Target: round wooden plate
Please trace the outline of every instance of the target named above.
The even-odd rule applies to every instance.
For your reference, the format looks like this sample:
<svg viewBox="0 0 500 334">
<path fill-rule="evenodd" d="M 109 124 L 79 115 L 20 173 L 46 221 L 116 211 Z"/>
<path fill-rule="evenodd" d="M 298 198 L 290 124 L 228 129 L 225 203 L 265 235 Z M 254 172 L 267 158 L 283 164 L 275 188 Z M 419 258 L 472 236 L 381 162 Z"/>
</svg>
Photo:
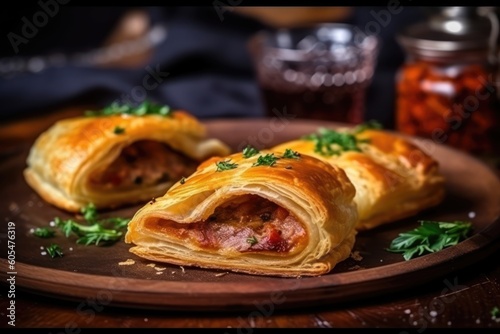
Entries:
<svg viewBox="0 0 500 334">
<path fill-rule="evenodd" d="M 0 214 L 4 220 L 0 232 L 6 236 L 8 222 L 15 224 L 15 264 L 12 275 L 8 269 L 1 272 L 2 282 L 14 274 L 16 288 L 54 297 L 79 301 L 93 300 L 103 305 L 180 310 L 232 311 L 244 309 L 259 312 L 267 312 L 271 310 L 332 304 L 378 296 L 423 284 L 478 261 L 495 251 L 500 237 L 500 180 L 490 168 L 471 156 L 432 141 L 413 138 L 416 143 L 439 161 L 447 182 L 447 196 L 439 206 L 420 213 L 416 216 L 358 234 L 352 257 L 340 263 L 327 275 L 299 279 L 257 276 L 171 265 L 144 260 L 127 251 L 130 246 L 121 241 L 107 247 L 78 245 L 73 237 L 66 238 L 60 233 L 52 239 L 41 239 L 32 235 L 30 229 L 47 226 L 56 216 L 65 219 L 75 216 L 47 204 L 25 183 L 22 173 L 29 147 L 23 147 L 2 157 L 0 172 L 2 180 Z M 206 122 L 210 135 L 226 142 L 236 151 L 250 144 L 262 149 L 315 131 L 319 127 L 338 127 L 335 123 L 295 120 L 276 117 L 267 119 L 212 120 Z M 419 219 L 448 221 L 455 220 L 471 220 L 474 228 L 473 235 L 457 245 L 432 254 L 405 261 L 402 256 L 385 250 L 398 234 L 417 227 Z M 112 211 L 101 212 L 100 217 L 131 217 L 140 205 Z M 59 244 L 65 253 L 62 258 L 54 258 L 42 254 L 42 248 L 53 242 Z M 7 242 L 2 242 L 0 261 L 2 268 L 7 268 Z M 134 264 L 128 265 L 118 264 L 132 258 Z"/>
</svg>

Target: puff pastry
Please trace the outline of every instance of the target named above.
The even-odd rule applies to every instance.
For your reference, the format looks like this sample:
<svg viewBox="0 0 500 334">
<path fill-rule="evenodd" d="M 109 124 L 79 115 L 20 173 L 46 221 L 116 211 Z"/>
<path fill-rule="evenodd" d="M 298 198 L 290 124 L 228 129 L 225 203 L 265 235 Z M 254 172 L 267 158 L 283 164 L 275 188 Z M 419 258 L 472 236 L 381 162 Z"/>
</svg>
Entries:
<svg viewBox="0 0 500 334">
<path fill-rule="evenodd" d="M 134 244 L 129 250 L 138 256 L 152 260 L 174 264 L 228 270 L 259 275 L 270 275 L 286 277 L 315 276 L 327 273 L 338 263 L 349 256 L 355 240 L 354 224 L 357 220 L 357 212 L 353 199 L 355 189 L 343 170 L 315 158 L 303 155 L 297 158 L 280 158 L 271 166 L 254 165 L 260 157 L 268 154 L 279 158 L 282 153 L 263 151 L 253 157 L 246 157 L 239 152 L 223 158 L 211 158 L 201 164 L 195 173 L 170 188 L 164 196 L 157 198 L 137 211 L 128 226 L 124 242 Z M 232 169 L 216 171 L 219 162 L 237 165 Z"/>
<path fill-rule="evenodd" d="M 344 170 L 356 188 L 356 194 L 354 199 L 358 207 L 359 221 L 356 226 L 357 231 L 366 230 L 411 216 L 425 209 L 439 204 L 445 196 L 444 177 L 440 172 L 438 162 L 413 143 L 404 138 L 380 129 L 369 129 L 358 132 L 353 128 L 341 128 L 336 130 L 332 129 L 326 130 L 344 134 L 351 135 L 359 150 L 342 150 L 337 154 L 328 154 L 328 150 L 318 147 L 318 142 L 304 137 L 277 145 L 272 149 L 279 150 L 286 147 L 318 158 L 340 167 Z"/>
<path fill-rule="evenodd" d="M 204 126 L 193 115 L 177 109 L 168 116 L 154 115 L 138 115 L 121 114 L 93 117 L 84 116 L 61 120 L 56 123 L 38 137 L 31 148 L 27 160 L 27 166 L 24 172 L 25 180 L 44 200 L 62 209 L 72 212 L 76 212 L 91 202 L 98 208 L 112 208 L 135 203 L 146 202 L 153 197 L 162 195 L 168 188 L 182 177 L 193 173 L 200 162 L 211 156 L 229 154 L 230 148 L 217 139 L 207 138 Z"/>
</svg>

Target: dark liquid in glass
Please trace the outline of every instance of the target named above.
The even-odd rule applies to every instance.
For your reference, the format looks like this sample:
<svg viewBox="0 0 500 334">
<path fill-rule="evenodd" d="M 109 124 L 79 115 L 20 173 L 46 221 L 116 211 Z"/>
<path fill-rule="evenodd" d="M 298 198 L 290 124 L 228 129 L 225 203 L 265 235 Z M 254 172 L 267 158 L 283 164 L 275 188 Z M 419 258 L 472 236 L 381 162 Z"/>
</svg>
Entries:
<svg viewBox="0 0 500 334">
<path fill-rule="evenodd" d="M 294 115 L 298 118 L 303 118 L 319 120 L 324 120 L 343 123 L 358 124 L 363 121 L 364 95 L 364 83 L 353 83 L 355 84 L 338 87 L 334 86 L 326 87 L 320 87 L 314 90 L 306 87 L 302 90 L 294 91 L 281 88 L 266 86 L 263 84 L 262 92 L 267 116 L 271 117 L 276 115 L 273 109 L 281 111 L 286 108 L 287 114 Z"/>
</svg>

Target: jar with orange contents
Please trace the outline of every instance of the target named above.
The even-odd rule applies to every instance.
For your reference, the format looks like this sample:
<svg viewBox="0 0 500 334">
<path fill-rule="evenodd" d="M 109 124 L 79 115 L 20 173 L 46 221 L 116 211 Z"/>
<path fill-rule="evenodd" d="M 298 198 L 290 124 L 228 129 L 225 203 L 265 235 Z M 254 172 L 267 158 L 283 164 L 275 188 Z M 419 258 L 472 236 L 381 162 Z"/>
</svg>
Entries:
<svg viewBox="0 0 500 334">
<path fill-rule="evenodd" d="M 407 53 L 407 59 L 397 74 L 396 129 L 403 133 L 432 139 L 435 143 L 446 144 L 473 154 L 486 157 L 500 155 L 500 123 L 499 92 L 496 86 L 497 68 L 496 50 L 498 31 L 498 24 L 495 13 L 483 9 L 484 16 L 474 15 L 482 8 L 470 7 L 448 7 L 437 15 L 432 17 L 430 21 L 411 26 L 398 36 L 398 40 Z"/>
</svg>

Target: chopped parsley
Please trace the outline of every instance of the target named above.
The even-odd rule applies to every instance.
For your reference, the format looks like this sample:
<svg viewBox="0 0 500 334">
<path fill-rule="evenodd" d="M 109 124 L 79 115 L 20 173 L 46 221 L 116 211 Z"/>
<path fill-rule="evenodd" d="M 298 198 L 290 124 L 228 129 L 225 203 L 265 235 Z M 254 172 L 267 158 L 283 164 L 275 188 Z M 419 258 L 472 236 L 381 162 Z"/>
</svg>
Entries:
<svg viewBox="0 0 500 334">
<path fill-rule="evenodd" d="M 274 155 L 274 153 L 269 153 L 263 156 L 262 155 L 258 157 L 257 162 L 256 162 L 251 166 L 272 166 L 276 163 L 279 158 Z"/>
<path fill-rule="evenodd" d="M 118 217 L 99 219 L 97 210 L 94 204 L 91 203 L 81 209 L 84 220 L 84 222 L 81 222 L 74 219 L 62 219 L 58 217 L 54 217 L 54 222 L 64 236 L 69 237 L 73 235 L 77 237 L 76 243 L 87 245 L 93 244 L 98 245 L 101 243 L 112 243 L 120 239 L 123 233 L 122 230 L 128 226 L 130 219 Z"/>
<path fill-rule="evenodd" d="M 494 306 L 490 312 L 491 316 L 493 317 L 490 317 L 494 320 L 500 319 L 500 311 L 499 307 L 495 306 L 495 308 Z"/>
<path fill-rule="evenodd" d="M 184 184 L 186 182 L 186 178 L 184 177 L 182 177 L 179 182 L 181 183 L 179 184 Z"/>
<path fill-rule="evenodd" d="M 409 232 L 401 233 L 391 242 L 390 247 L 386 250 L 391 252 L 402 253 L 405 260 L 409 260 L 414 257 L 436 252 L 448 247 L 456 245 L 461 241 L 467 238 L 472 230 L 472 223 L 463 221 L 441 222 L 421 220 L 419 227 Z"/>
<path fill-rule="evenodd" d="M 57 257 L 61 257 L 63 256 L 63 252 L 60 246 L 56 244 L 51 244 L 50 246 L 46 247 L 46 250 L 49 255 L 53 258 Z"/>
<path fill-rule="evenodd" d="M 94 111 L 86 111 L 85 116 L 93 117 L 97 116 L 126 115 L 142 116 L 147 115 L 158 115 L 168 117 L 172 116 L 172 110 L 169 106 L 157 104 L 151 102 L 147 100 L 136 106 L 129 104 L 122 104 L 116 101 L 112 103 L 108 106 L 100 110 Z"/>
<path fill-rule="evenodd" d="M 259 153 L 259 150 L 255 148 L 250 145 L 248 145 L 243 149 L 242 153 L 244 158 L 249 158 Z"/>
<path fill-rule="evenodd" d="M 371 120 L 369 121 L 364 123 L 356 126 L 352 131 L 355 134 L 357 134 L 369 129 L 381 129 L 383 128 L 382 124 L 375 120 Z"/>
<path fill-rule="evenodd" d="M 340 132 L 332 129 L 320 128 L 316 133 L 310 134 L 303 137 L 303 139 L 314 141 L 315 145 L 314 152 L 315 152 L 324 156 L 340 155 L 342 152 L 349 151 L 353 151 L 362 152 L 358 145 L 359 143 L 366 142 L 365 140 L 358 140 L 355 135 L 348 132 Z"/>
<path fill-rule="evenodd" d="M 287 148 L 284 153 L 282 157 L 285 158 L 296 159 L 300 158 L 300 153 Z"/>
<path fill-rule="evenodd" d="M 252 237 L 247 238 L 246 242 L 247 240 L 247 244 L 248 243 L 252 246 L 258 243 L 258 241 L 256 237 L 254 236 L 250 236 Z"/>
<path fill-rule="evenodd" d="M 33 230 L 33 235 L 34 235 L 40 238 L 50 238 L 54 236 L 56 232 L 46 227 L 39 228 L 39 227 Z"/>
<path fill-rule="evenodd" d="M 230 160 L 216 162 L 216 170 L 217 172 L 234 169 L 237 168 L 238 164 L 236 163 L 230 163 L 231 159 L 228 159 Z"/>
<path fill-rule="evenodd" d="M 113 131 L 115 135 L 116 134 L 121 134 L 125 133 L 125 128 L 118 126 L 116 126 Z"/>
</svg>

